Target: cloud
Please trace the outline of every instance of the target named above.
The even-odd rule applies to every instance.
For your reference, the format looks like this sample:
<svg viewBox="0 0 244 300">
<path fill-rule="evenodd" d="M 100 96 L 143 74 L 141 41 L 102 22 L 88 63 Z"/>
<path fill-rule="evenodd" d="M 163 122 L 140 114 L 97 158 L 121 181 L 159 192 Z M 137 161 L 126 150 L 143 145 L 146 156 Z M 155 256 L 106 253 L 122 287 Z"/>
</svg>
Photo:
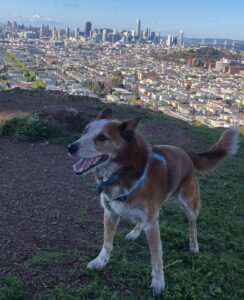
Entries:
<svg viewBox="0 0 244 300">
<path fill-rule="evenodd" d="M 38 14 L 37 14 L 30 16 L 29 19 L 35 21 L 36 20 L 40 20 L 43 18 Z"/>
<path fill-rule="evenodd" d="M 50 18 L 43 17 L 38 14 L 35 14 L 31 16 L 24 16 L 20 15 L 12 14 L 12 18 L 24 20 L 31 21 L 52 21 L 52 19 Z"/>
<path fill-rule="evenodd" d="M 78 8 L 79 6 L 79 4 L 71 3 L 64 3 L 64 6 L 67 8 Z"/>
<path fill-rule="evenodd" d="M 62 23 L 56 21 L 49 17 L 45 17 L 40 15 L 41 14 L 35 14 L 30 16 L 26 16 L 13 14 L 12 13 L 11 18 L 12 20 L 23 23 L 29 23 L 33 25 L 39 25 L 43 23 L 46 24 L 55 26 L 56 25 L 62 25 Z"/>
</svg>

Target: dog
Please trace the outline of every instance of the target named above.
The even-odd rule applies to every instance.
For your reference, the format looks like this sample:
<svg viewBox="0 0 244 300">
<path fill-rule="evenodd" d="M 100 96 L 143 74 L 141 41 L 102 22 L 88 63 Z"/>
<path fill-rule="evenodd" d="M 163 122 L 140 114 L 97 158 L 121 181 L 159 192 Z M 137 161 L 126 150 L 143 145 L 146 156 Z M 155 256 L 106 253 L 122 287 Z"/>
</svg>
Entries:
<svg viewBox="0 0 244 300">
<path fill-rule="evenodd" d="M 98 256 L 87 265 L 88 269 L 101 269 L 108 263 L 113 246 L 113 240 L 120 217 L 136 224 L 135 228 L 126 236 L 126 240 L 135 240 L 140 236 L 141 232 L 145 231 L 151 253 L 152 275 L 151 288 L 157 293 L 164 291 L 165 285 L 159 224 L 159 211 L 163 203 L 167 201 L 171 196 L 176 196 L 188 219 L 190 238 L 189 249 L 196 254 L 199 250 L 196 221 L 201 207 L 199 184 L 195 173 L 195 169 L 201 172 L 207 172 L 214 169 L 227 157 L 237 153 L 239 129 L 228 129 L 224 131 L 218 142 L 205 152 L 197 153 L 190 153 L 177 147 L 167 145 L 151 146 L 137 130 L 141 117 L 121 121 L 113 118 L 111 109 L 104 109 L 96 119 L 87 125 L 81 138 L 68 146 L 68 153 L 80 160 L 73 167 L 75 173 L 80 176 L 94 170 L 100 197 L 101 204 L 104 210 L 104 240 L 102 248 Z"/>
</svg>

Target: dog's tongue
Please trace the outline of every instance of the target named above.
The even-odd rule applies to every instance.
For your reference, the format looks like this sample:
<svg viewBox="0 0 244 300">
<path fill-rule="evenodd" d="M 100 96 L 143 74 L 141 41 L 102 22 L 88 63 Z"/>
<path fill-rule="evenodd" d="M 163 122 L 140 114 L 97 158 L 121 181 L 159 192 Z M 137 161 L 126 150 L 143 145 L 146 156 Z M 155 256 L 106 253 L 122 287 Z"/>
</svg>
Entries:
<svg viewBox="0 0 244 300">
<path fill-rule="evenodd" d="M 82 159 L 76 163 L 73 167 L 75 172 L 78 173 L 82 172 L 88 169 L 94 162 L 96 158 L 85 158 L 87 159 Z"/>
</svg>

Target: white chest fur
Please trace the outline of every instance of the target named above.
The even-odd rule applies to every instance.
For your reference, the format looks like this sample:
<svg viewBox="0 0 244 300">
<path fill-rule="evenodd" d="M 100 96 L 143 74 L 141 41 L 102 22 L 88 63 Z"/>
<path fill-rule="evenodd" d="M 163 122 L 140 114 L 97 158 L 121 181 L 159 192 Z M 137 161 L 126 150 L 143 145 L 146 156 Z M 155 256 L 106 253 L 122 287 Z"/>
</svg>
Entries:
<svg viewBox="0 0 244 300">
<path fill-rule="evenodd" d="M 145 211 L 135 206 L 129 202 L 125 202 L 114 200 L 112 200 L 108 199 L 102 192 L 101 197 L 101 204 L 103 208 L 109 210 L 109 211 L 118 215 L 124 219 L 131 222 L 136 223 L 140 222 L 141 223 L 145 223 L 147 220 L 147 215 Z"/>
</svg>

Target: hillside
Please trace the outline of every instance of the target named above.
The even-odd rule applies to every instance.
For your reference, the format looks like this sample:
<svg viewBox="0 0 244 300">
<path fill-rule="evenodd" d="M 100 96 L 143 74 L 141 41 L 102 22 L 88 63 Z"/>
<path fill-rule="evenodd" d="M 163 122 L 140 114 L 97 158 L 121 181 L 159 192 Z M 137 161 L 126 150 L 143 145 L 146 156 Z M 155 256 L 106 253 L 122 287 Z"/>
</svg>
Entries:
<svg viewBox="0 0 244 300">
<path fill-rule="evenodd" d="M 77 137 L 85 124 L 96 116 L 101 109 L 111 106 L 117 118 L 127 118 L 143 114 L 144 118 L 139 129 L 151 143 L 172 144 L 186 149 L 199 151 L 204 150 L 218 139 L 221 130 L 190 125 L 162 114 L 134 107 L 103 104 L 96 99 L 77 97 L 55 92 L 16 91 L 0 92 L 0 238 L 0 299 L 16 300 L 21 299 L 184 299 L 243 299 L 243 248 L 240 243 L 243 238 L 244 196 L 244 140 L 242 136 L 238 154 L 228 160 L 215 172 L 200 178 L 202 201 L 202 208 L 198 223 L 200 254 L 194 255 L 188 252 L 188 243 L 187 222 L 184 214 L 173 201 L 168 203 L 162 208 L 160 216 L 161 235 L 163 243 L 166 287 L 163 296 L 154 296 L 149 288 L 150 280 L 150 258 L 146 239 L 144 234 L 135 242 L 125 242 L 124 237 L 133 226 L 122 223 L 115 238 L 114 249 L 109 263 L 103 271 L 95 272 L 86 269 L 86 264 L 99 252 L 102 241 L 102 211 L 92 174 L 87 177 L 78 177 L 73 174 L 72 168 L 73 160 L 67 154 L 66 145 Z"/>
</svg>

